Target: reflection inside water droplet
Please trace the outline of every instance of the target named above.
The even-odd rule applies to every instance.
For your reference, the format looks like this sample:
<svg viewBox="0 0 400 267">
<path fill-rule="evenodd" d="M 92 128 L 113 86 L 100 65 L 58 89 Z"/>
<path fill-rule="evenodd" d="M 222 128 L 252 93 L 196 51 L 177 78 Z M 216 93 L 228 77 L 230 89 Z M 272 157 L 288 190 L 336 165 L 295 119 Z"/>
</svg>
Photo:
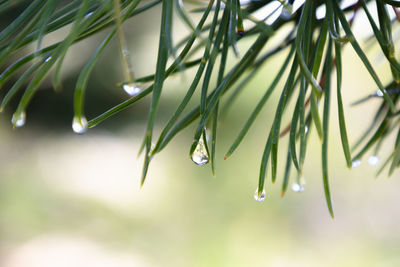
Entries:
<svg viewBox="0 0 400 267">
<path fill-rule="evenodd" d="M 141 92 L 142 88 L 140 84 L 138 83 L 132 82 L 134 83 L 126 83 L 122 85 L 123 88 L 126 93 L 131 96 L 135 96 L 139 94 Z"/>
<path fill-rule="evenodd" d="M 369 157 L 368 160 L 368 164 L 372 166 L 375 166 L 379 164 L 380 160 L 380 158 L 378 156 L 374 155 L 373 155 Z"/>
<path fill-rule="evenodd" d="M 204 143 L 204 139 L 203 134 L 200 138 L 195 150 L 192 155 L 192 157 L 191 157 L 193 162 L 200 166 L 208 163 L 209 159 L 205 144 Z"/>
<path fill-rule="evenodd" d="M 358 159 L 359 160 L 354 160 L 352 163 L 352 168 L 356 168 L 360 166 L 362 162 L 362 161 Z"/>
<path fill-rule="evenodd" d="M 72 128 L 75 133 L 79 134 L 83 134 L 87 129 L 87 121 L 85 117 L 80 117 L 75 116 L 73 119 Z"/>
<path fill-rule="evenodd" d="M 292 190 L 293 191 L 297 193 L 304 192 L 305 190 L 305 186 L 304 184 L 294 183 L 293 183 L 291 188 Z"/>
<path fill-rule="evenodd" d="M 260 194 L 257 188 L 254 195 L 254 199 L 259 202 L 261 202 L 265 200 L 266 196 L 266 193 L 264 188 L 263 190 Z"/>
<path fill-rule="evenodd" d="M 16 127 L 21 127 L 25 124 L 26 120 L 26 113 L 23 111 L 19 113 L 14 113 L 11 121 L 15 128 Z"/>
</svg>

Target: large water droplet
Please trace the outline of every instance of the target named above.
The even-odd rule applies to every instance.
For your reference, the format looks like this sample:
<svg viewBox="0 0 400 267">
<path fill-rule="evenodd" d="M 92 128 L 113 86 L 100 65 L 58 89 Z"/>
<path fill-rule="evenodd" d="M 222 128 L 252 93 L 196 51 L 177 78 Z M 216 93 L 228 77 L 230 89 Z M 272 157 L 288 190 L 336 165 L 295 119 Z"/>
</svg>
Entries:
<svg viewBox="0 0 400 267">
<path fill-rule="evenodd" d="M 380 160 L 380 158 L 378 156 L 374 155 L 373 155 L 369 157 L 368 160 L 368 164 L 372 166 L 375 166 L 379 164 Z"/>
<path fill-rule="evenodd" d="M 257 188 L 254 195 L 254 199 L 259 202 L 261 202 L 265 200 L 266 196 L 266 193 L 264 188 L 263 190 L 260 194 Z"/>
<path fill-rule="evenodd" d="M 297 183 L 293 183 L 291 188 L 292 190 L 293 191 L 297 193 L 300 193 L 305 191 L 305 185 L 303 184 Z"/>
<path fill-rule="evenodd" d="M 293 6 L 291 4 L 287 3 L 284 5 L 283 6 L 280 16 L 283 19 L 288 19 L 292 16 L 293 10 Z"/>
<path fill-rule="evenodd" d="M 192 157 L 191 157 L 193 162 L 200 166 L 208 163 L 209 159 L 205 144 L 204 143 L 203 138 L 203 134 L 200 138 L 195 150 L 192 155 Z"/>
<path fill-rule="evenodd" d="M 26 120 L 26 114 L 23 110 L 22 112 L 16 113 L 13 114 L 12 119 L 11 121 L 14 127 L 21 127 L 25 124 Z"/>
<path fill-rule="evenodd" d="M 200 166 L 208 163 L 209 159 L 205 146 L 202 140 L 200 140 L 193 154 L 192 155 L 192 161 L 198 165 Z"/>
<path fill-rule="evenodd" d="M 75 133 L 79 134 L 83 134 L 87 129 L 87 121 L 85 117 L 79 117 L 75 116 L 73 119 L 72 128 Z"/>
<path fill-rule="evenodd" d="M 305 134 L 307 134 L 309 130 L 308 126 L 305 126 L 304 130 L 305 128 Z"/>
<path fill-rule="evenodd" d="M 126 83 L 122 85 L 123 88 L 125 92 L 131 96 L 135 96 L 139 94 L 142 90 L 142 88 L 140 84 L 138 83 L 132 82 L 134 83 Z"/>
<path fill-rule="evenodd" d="M 356 168 L 360 166 L 361 166 L 362 161 L 359 159 L 355 160 L 352 162 L 352 168 Z"/>
</svg>

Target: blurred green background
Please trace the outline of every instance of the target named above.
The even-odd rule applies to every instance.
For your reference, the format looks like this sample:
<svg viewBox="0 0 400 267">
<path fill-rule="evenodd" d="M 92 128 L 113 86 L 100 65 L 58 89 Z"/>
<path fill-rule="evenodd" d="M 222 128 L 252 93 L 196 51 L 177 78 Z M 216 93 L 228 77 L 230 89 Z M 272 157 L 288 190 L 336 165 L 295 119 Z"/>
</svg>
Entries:
<svg viewBox="0 0 400 267">
<path fill-rule="evenodd" d="M 323 195 L 320 152 L 320 141 L 312 128 L 304 175 L 307 183 L 305 193 L 295 193 L 289 190 L 284 198 L 280 197 L 281 178 L 273 186 L 267 178 L 267 199 L 261 203 L 254 201 L 253 195 L 258 179 L 259 164 L 277 100 L 277 94 L 272 98 L 238 150 L 229 160 L 223 161 L 223 156 L 247 119 L 255 103 L 270 83 L 282 59 L 282 55 L 274 58 L 247 87 L 220 123 L 218 141 L 217 177 L 213 178 L 209 166 L 198 167 L 187 156 L 193 132 L 191 127 L 176 137 L 166 149 L 153 159 L 145 186 L 139 189 L 142 158 L 136 156 L 144 133 L 149 101 L 149 97 L 81 136 L 76 135 L 71 131 L 72 111 L 72 93 L 77 74 L 104 35 L 100 35 L 76 45 L 68 55 L 64 71 L 64 91 L 58 94 L 54 93 L 49 83 L 45 83 L 27 112 L 27 126 L 13 131 L 9 121 L 12 109 L 7 110 L 0 118 L 0 267 L 45 267 L 84 266 L 88 267 L 197 266 L 400 266 L 400 183 L 398 170 L 390 180 L 385 175 L 375 178 L 376 166 L 370 166 L 364 161 L 361 167 L 351 170 L 345 168 L 337 123 L 335 93 L 332 100 L 331 127 L 329 149 L 331 190 L 336 219 L 330 219 Z M 349 46 L 345 50 L 343 97 L 346 103 L 347 119 L 350 140 L 354 142 L 368 123 L 378 103 L 375 99 L 356 107 L 350 107 L 350 103 L 376 90 L 375 86 Z M 123 79 L 116 42 L 108 47 L 92 75 L 88 90 L 86 113 L 89 119 L 128 97 L 115 85 Z M 156 53 L 159 10 L 155 9 L 130 21 L 125 26 L 133 61 L 137 76 L 149 75 L 154 69 Z M 157 125 L 157 134 L 169 118 L 183 96 L 193 73 L 189 71 L 186 75 L 174 77 L 167 82 L 162 96 Z M 391 72 L 373 48 L 368 55 L 384 80 Z M 280 162 L 284 161 L 287 140 L 281 141 Z M 64 33 L 56 33 L 44 40 L 50 44 Z M 178 39 L 186 30 L 180 25 L 176 25 Z M 363 25 L 365 17 L 360 16 L 356 21 L 356 29 Z M 249 43 L 245 41 L 239 46 L 243 52 Z M 284 175 L 281 165 L 279 178 Z"/>
</svg>

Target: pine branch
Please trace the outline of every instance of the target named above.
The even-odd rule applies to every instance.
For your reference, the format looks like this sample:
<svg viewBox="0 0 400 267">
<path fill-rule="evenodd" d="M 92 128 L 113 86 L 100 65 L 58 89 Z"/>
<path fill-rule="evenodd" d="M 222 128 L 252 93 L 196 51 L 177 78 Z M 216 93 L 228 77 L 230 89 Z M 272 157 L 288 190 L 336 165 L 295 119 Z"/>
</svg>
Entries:
<svg viewBox="0 0 400 267">
<path fill-rule="evenodd" d="M 76 43 L 103 31 L 108 33 L 79 74 L 75 88 L 73 130 L 78 133 L 83 133 L 151 94 L 152 98 L 143 145 L 145 161 L 141 183 L 143 186 L 152 157 L 162 151 L 174 137 L 192 123 L 196 123 L 193 142 L 188 153 L 196 164 L 203 165 L 211 161 L 213 175 L 216 169 L 216 135 L 219 122 L 243 89 L 243 85 L 252 79 L 274 55 L 284 53 L 286 57 L 261 99 L 254 105 L 254 109 L 225 156 L 229 158 L 236 150 L 268 101 L 273 92 L 278 92 L 280 96 L 271 128 L 267 135 L 265 148 L 261 160 L 259 181 L 255 196 L 256 201 L 265 200 L 265 184 L 269 160 L 271 158 L 271 181 L 276 182 L 278 175 L 278 154 L 283 151 L 278 142 L 288 134 L 289 143 L 286 154 L 286 164 L 282 188 L 282 197 L 287 190 L 292 164 L 297 173 L 297 179 L 291 188 L 298 193 L 304 190 L 304 179 L 302 175 L 310 132 L 314 126 L 320 138 L 322 158 L 322 176 L 328 209 L 333 218 L 333 209 L 328 178 L 328 144 L 331 110 L 331 74 L 336 70 L 338 122 L 344 157 L 348 168 L 357 166 L 364 155 L 372 151 L 373 165 L 378 161 L 378 155 L 383 142 L 391 142 L 389 137 L 397 130 L 397 135 L 392 151 L 378 173 L 387 167 L 390 176 L 400 164 L 400 131 L 397 105 L 400 89 L 400 65 L 396 56 L 396 43 L 393 37 L 393 27 L 399 21 L 391 16 L 387 8 L 392 8 L 398 18 L 400 2 L 391 0 L 361 0 L 347 7 L 342 7 L 344 1 L 328 0 L 306 0 L 298 9 L 293 11 L 294 0 L 282 1 L 280 9 L 268 10 L 263 19 L 256 19 L 254 14 L 274 1 L 268 0 L 242 3 L 238 0 L 211 0 L 207 3 L 199 2 L 194 9 L 192 3 L 186 3 L 180 0 L 152 1 L 148 2 L 137 0 L 74 0 L 67 3 L 55 0 L 47 1 L 7 1 L 0 3 L 0 15 L 18 8 L 23 11 L 0 32 L 0 65 L 6 68 L 0 75 L 0 87 L 7 92 L 2 101 L 0 109 L 4 110 L 28 82 L 12 119 L 13 127 L 20 127 L 25 124 L 27 108 L 45 79 L 49 77 L 54 69 L 52 82 L 55 90 L 61 90 L 61 71 L 64 59 L 70 48 Z M 358 103 L 377 98 L 381 103 L 369 127 L 351 149 L 349 144 L 346 115 L 348 108 L 343 105 L 342 92 L 342 67 L 346 62 L 342 56 L 343 47 L 350 44 L 374 81 L 377 89 L 375 94 L 363 97 Z M 128 99 L 87 122 L 84 110 L 86 88 L 92 71 L 102 53 L 113 38 L 117 38 L 125 77 L 120 85 L 128 94 Z M 157 64 L 154 74 L 144 77 L 135 77 L 123 30 L 124 23 L 141 13 L 145 13 L 161 5 L 161 20 Z M 196 69 L 187 92 L 157 138 L 153 130 L 160 98 L 164 89 L 164 83 L 170 76 L 183 72 L 189 68 Z M 384 85 L 368 59 L 366 51 L 355 37 L 352 27 L 355 15 L 362 12 L 367 16 L 371 29 L 371 40 L 377 43 L 391 70 L 392 81 Z M 174 30 L 174 11 L 191 32 L 175 44 L 172 37 Z M 69 31 L 63 39 L 49 46 L 43 47 L 42 39 L 53 32 L 69 27 Z M 186 108 L 201 80 L 202 84 L 199 105 L 185 114 Z M 269 42 L 286 29 L 291 28 L 284 41 L 274 48 Z M 296 98 L 291 121 L 284 121 L 283 116 L 290 108 L 290 98 Z M 236 45 L 246 39 L 252 41 L 241 57 Z M 323 18 L 316 18 L 317 9 L 324 6 L 327 12 Z M 228 66 L 227 61 L 232 55 L 240 58 L 235 65 Z M 216 70 L 218 74 L 215 87 L 211 85 L 212 74 Z M 201 13 L 201 18 L 197 21 L 192 18 L 191 13 Z M 200 50 L 204 51 L 202 57 L 193 59 L 193 55 Z M 9 89 L 3 86 L 12 79 L 16 80 Z M 270 23 L 265 22 L 279 12 L 280 16 Z M 371 12 L 374 7 L 377 12 L 377 23 Z M 228 99 L 228 105 L 221 108 L 222 99 Z M 20 58 L 8 66 L 10 59 L 16 56 Z M 206 135 L 209 127 L 212 133 L 210 142 Z M 284 87 L 277 86 L 282 79 L 286 80 Z M 27 49 L 33 43 L 37 43 L 33 51 Z M 318 110 L 322 101 L 323 113 Z M 25 72 L 17 77 L 22 68 Z M 289 74 L 284 72 L 290 66 Z M 152 140 L 158 140 L 153 147 Z"/>
</svg>

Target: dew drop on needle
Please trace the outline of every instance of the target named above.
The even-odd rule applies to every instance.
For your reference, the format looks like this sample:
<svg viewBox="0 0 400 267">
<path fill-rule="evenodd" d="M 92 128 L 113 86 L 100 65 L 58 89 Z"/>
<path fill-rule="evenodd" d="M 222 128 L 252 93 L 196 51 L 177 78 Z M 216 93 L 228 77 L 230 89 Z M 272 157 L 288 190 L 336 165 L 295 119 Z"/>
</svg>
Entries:
<svg viewBox="0 0 400 267">
<path fill-rule="evenodd" d="M 284 19 L 288 19 L 292 16 L 293 10 L 293 6 L 289 3 L 285 2 L 287 3 L 283 5 L 282 10 L 280 16 L 280 17 Z"/>
<path fill-rule="evenodd" d="M 305 191 L 305 185 L 303 184 L 297 183 L 293 183 L 291 188 L 293 192 L 300 193 Z"/>
<path fill-rule="evenodd" d="M 373 155 L 369 157 L 368 160 L 368 164 L 372 166 L 375 166 L 379 164 L 380 160 L 380 158 L 378 156 L 374 155 Z"/>
<path fill-rule="evenodd" d="M 13 114 L 11 122 L 16 127 L 21 127 L 25 124 L 26 120 L 26 114 L 23 110 L 22 112 L 16 113 Z"/>
<path fill-rule="evenodd" d="M 135 96 L 139 94 L 142 90 L 142 88 L 140 84 L 134 82 L 132 83 L 126 83 L 122 85 L 123 88 L 126 93 L 131 96 Z"/>
<path fill-rule="evenodd" d="M 204 141 L 203 134 L 200 138 L 195 150 L 192 155 L 192 161 L 196 164 L 200 166 L 208 163 L 209 162 L 209 158 L 203 139 Z"/>
<path fill-rule="evenodd" d="M 72 128 L 75 133 L 79 134 L 83 134 L 87 129 L 87 121 L 85 117 L 79 117 L 75 116 L 73 119 Z"/>
<path fill-rule="evenodd" d="M 259 202 L 261 202 L 265 200 L 266 196 L 266 193 L 264 188 L 263 190 L 260 194 L 257 188 L 254 194 L 254 199 Z"/>
<path fill-rule="evenodd" d="M 352 163 L 352 168 L 356 168 L 362 165 L 360 164 L 362 163 L 361 160 L 357 159 L 358 160 L 354 160 Z"/>
</svg>

